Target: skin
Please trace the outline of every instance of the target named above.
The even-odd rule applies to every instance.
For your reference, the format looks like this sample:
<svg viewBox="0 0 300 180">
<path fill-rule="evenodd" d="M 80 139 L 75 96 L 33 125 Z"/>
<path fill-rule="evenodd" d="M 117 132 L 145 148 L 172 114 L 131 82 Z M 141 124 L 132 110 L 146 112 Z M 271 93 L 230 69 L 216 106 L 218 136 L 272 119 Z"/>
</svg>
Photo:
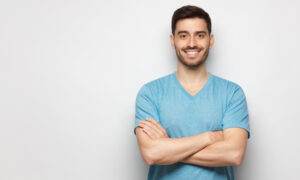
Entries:
<svg viewBox="0 0 300 180">
<path fill-rule="evenodd" d="M 142 126 L 142 121 L 138 127 L 137 126 L 136 132 L 138 143 L 140 150 L 142 156 L 147 165 L 159 164 L 164 165 L 172 164 L 183 160 L 191 155 L 196 153 L 200 150 L 213 143 L 223 138 L 222 131 L 214 132 L 207 132 L 192 136 L 179 138 L 169 138 L 163 130 L 153 128 L 153 126 L 159 125 L 159 123 L 154 123 L 155 120 L 150 124 L 146 122 Z"/>
<path fill-rule="evenodd" d="M 194 18 L 189 18 L 177 21 L 176 28 L 174 34 L 170 34 L 170 40 L 172 47 L 176 52 L 177 57 L 178 61 L 177 65 L 178 69 L 176 75 L 181 84 L 192 96 L 202 89 L 209 77 L 209 74 L 206 70 L 206 60 L 209 54 L 209 50 L 213 47 L 215 40 L 214 35 L 209 33 L 204 19 Z M 186 51 L 201 51 L 193 56 L 187 54 Z"/>
<path fill-rule="evenodd" d="M 207 145 L 197 152 L 179 160 L 174 162 L 180 162 L 202 166 L 212 167 L 225 166 L 240 166 L 243 160 L 246 148 L 247 138 L 248 134 L 244 129 L 238 128 L 229 128 L 222 131 L 211 132 L 213 138 L 211 142 L 215 142 Z M 145 121 L 141 120 L 138 125 L 143 133 L 147 134 L 152 140 L 157 140 L 162 139 L 166 140 L 170 139 L 167 134 L 164 128 L 155 120 L 147 117 Z M 172 164 L 170 160 L 168 163 L 156 163 L 152 162 L 147 165 L 158 164 Z M 203 137 L 202 141 L 205 141 Z"/>
<path fill-rule="evenodd" d="M 179 20 L 176 25 L 176 29 L 174 33 L 170 35 L 170 41 L 173 49 L 175 49 L 177 57 L 180 63 L 188 69 L 193 70 L 202 69 L 204 63 L 205 63 L 209 53 L 209 49 L 213 48 L 214 40 L 214 35 L 209 33 L 206 27 L 205 20 L 197 18 L 187 19 Z M 187 54 L 186 51 L 199 51 L 200 53 L 193 56 Z"/>
<path fill-rule="evenodd" d="M 139 147 L 143 158 L 148 165 L 159 164 L 172 164 L 177 162 L 181 162 L 195 165 L 212 167 L 223 166 L 238 166 L 242 163 L 246 148 L 248 136 L 248 132 L 241 128 L 229 128 L 222 131 L 208 132 L 192 136 L 181 138 L 170 138 L 164 128 L 155 120 L 150 117 L 145 120 L 141 120 L 136 130 Z M 186 91 L 193 96 L 202 89 L 208 79 L 209 74 L 206 70 L 206 60 L 210 50 L 213 46 L 215 40 L 213 35 L 208 33 L 205 20 L 197 18 L 188 18 L 177 21 L 175 33 L 170 35 L 171 44 L 176 53 L 178 61 L 178 68 L 176 75 L 179 81 Z M 192 51 L 197 52 L 190 54 L 186 53 Z"/>
</svg>

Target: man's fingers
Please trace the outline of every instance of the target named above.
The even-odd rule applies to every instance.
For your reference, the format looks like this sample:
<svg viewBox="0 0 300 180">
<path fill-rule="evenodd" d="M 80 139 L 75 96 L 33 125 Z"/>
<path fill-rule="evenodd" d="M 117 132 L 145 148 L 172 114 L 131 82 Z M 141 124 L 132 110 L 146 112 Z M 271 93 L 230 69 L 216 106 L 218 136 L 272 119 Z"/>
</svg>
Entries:
<svg viewBox="0 0 300 180">
<path fill-rule="evenodd" d="M 168 135 L 166 131 L 160 124 L 160 123 L 155 120 L 151 118 L 147 117 L 146 120 L 142 120 L 139 122 L 139 126 L 143 128 L 144 132 L 146 132 L 150 137 L 157 138 L 168 138 Z"/>
<path fill-rule="evenodd" d="M 161 133 L 154 125 L 149 122 L 147 122 L 142 120 L 139 122 L 139 126 L 143 128 L 147 133 L 149 135 L 152 137 L 160 137 L 161 135 Z"/>
<path fill-rule="evenodd" d="M 146 121 L 148 121 L 152 123 L 154 125 L 159 129 L 162 130 L 163 129 L 159 123 L 155 120 L 151 118 L 146 118 Z"/>
<path fill-rule="evenodd" d="M 153 124 L 151 122 L 145 121 L 140 121 L 141 124 L 145 124 L 146 125 L 158 134 L 161 135 L 162 134 L 158 128 Z"/>
<path fill-rule="evenodd" d="M 158 135 L 154 132 L 152 132 L 154 131 L 150 129 L 152 128 L 145 127 L 144 126 L 143 131 L 147 134 L 152 138 L 158 138 Z"/>
<path fill-rule="evenodd" d="M 151 118 L 146 118 L 146 120 L 154 124 L 159 130 L 159 131 L 163 133 L 163 135 L 167 135 L 167 134 L 166 130 L 162 127 L 160 123 L 155 120 Z"/>
<path fill-rule="evenodd" d="M 219 131 L 212 131 L 214 135 L 214 137 L 216 141 L 223 140 L 224 138 L 223 131 L 217 130 Z"/>
<path fill-rule="evenodd" d="M 143 124 L 139 124 L 139 128 L 140 126 L 144 132 L 152 138 L 155 138 L 156 137 L 156 133 L 154 133 L 152 129 Z"/>
<path fill-rule="evenodd" d="M 157 125 L 159 123 L 154 124 L 156 123 L 149 121 L 147 118 L 146 121 L 143 121 L 150 126 L 155 129 L 160 136 L 164 136 L 165 135 L 163 130 Z M 154 121 L 156 120 L 151 120 Z"/>
</svg>

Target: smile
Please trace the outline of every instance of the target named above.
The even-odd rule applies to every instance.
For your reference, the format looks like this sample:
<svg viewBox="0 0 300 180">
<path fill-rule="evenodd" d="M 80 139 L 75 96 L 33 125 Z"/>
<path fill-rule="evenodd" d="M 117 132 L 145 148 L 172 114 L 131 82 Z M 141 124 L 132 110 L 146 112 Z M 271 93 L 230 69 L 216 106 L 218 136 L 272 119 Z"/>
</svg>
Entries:
<svg viewBox="0 0 300 180">
<path fill-rule="evenodd" d="M 200 54 L 200 50 L 196 50 L 198 51 L 184 51 L 187 55 L 189 57 L 194 57 Z"/>
<path fill-rule="evenodd" d="M 197 51 L 193 51 L 191 52 L 187 52 L 187 54 L 195 54 L 199 52 Z"/>
</svg>

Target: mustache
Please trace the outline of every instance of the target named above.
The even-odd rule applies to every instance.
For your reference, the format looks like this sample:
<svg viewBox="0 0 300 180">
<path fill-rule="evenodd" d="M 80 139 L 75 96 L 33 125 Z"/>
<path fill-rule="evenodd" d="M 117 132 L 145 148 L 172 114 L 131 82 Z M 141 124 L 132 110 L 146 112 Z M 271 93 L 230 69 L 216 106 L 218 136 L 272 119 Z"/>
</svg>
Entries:
<svg viewBox="0 0 300 180">
<path fill-rule="evenodd" d="M 190 47 L 192 46 L 187 46 L 187 47 L 182 49 L 183 51 L 190 50 L 201 50 L 204 48 L 200 48 L 196 46 Z"/>
</svg>

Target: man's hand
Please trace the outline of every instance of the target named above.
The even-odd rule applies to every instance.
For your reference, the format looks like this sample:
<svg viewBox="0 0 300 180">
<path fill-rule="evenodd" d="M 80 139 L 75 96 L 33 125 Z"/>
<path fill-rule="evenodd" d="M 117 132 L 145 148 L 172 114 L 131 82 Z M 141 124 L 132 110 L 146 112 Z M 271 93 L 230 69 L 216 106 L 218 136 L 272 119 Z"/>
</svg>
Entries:
<svg viewBox="0 0 300 180">
<path fill-rule="evenodd" d="M 146 120 L 142 120 L 140 121 L 138 126 L 142 128 L 144 132 L 152 138 L 169 138 L 167 133 L 165 129 L 155 120 L 147 117 Z"/>
<path fill-rule="evenodd" d="M 207 132 L 211 135 L 209 136 L 210 138 L 210 142 L 212 142 L 212 144 L 218 141 L 223 141 L 224 139 L 224 135 L 222 130 L 217 130 L 219 131 L 213 131 Z"/>
</svg>

